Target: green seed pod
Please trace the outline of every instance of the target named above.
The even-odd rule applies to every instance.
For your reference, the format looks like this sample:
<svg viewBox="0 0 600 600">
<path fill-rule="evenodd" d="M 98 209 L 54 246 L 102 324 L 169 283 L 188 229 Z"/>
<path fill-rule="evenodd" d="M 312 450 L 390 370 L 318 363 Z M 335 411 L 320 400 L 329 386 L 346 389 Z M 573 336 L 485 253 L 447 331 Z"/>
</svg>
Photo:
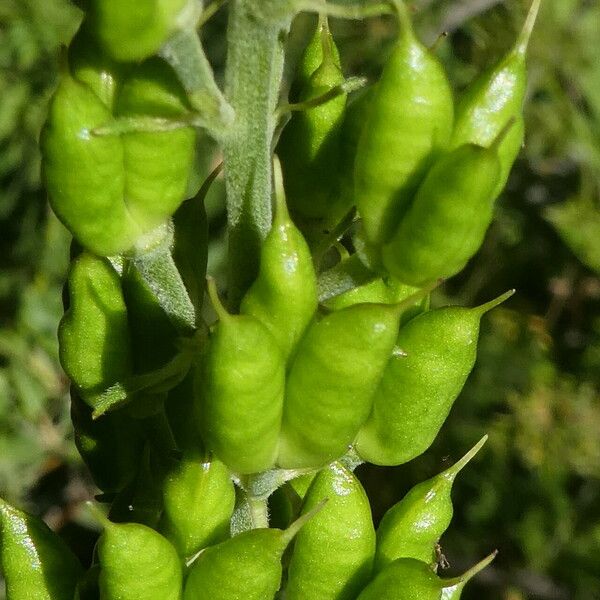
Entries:
<svg viewBox="0 0 600 600">
<path fill-rule="evenodd" d="M 281 558 L 287 546 L 297 532 L 314 513 L 314 511 L 297 520 L 285 531 L 277 529 L 258 529 L 248 530 L 202 552 L 191 568 L 184 589 L 183 600 L 273 600 L 281 582 L 282 572 Z"/>
<path fill-rule="evenodd" d="M 441 579 L 433 571 L 427 563 L 410 558 L 400 558 L 391 563 L 379 573 L 357 598 L 357 600 L 445 600 L 456 599 L 460 597 L 460 591 L 469 580 L 494 560 L 497 553 L 493 553 L 463 575 L 452 579 Z M 453 595 L 458 592 L 459 596 Z"/>
<path fill-rule="evenodd" d="M 400 465 L 423 453 L 431 444 L 437 435 L 475 363 L 480 320 L 484 314 L 510 297 L 515 291 L 509 291 L 495 300 L 477 308 L 446 307 L 430 311 L 418 316 L 401 328 L 396 345 L 402 352 L 395 353 L 389 361 L 374 397 L 372 411 L 357 436 L 356 450 L 365 461 L 379 465 Z"/>
<path fill-rule="evenodd" d="M 131 373 L 130 335 L 126 308 L 121 288 L 120 278 L 108 260 L 83 252 L 73 262 L 68 276 L 69 308 L 62 319 L 58 331 L 60 359 L 63 368 L 86 402 L 93 408 L 95 395 Z"/>
<path fill-rule="evenodd" d="M 358 146 L 355 164 L 355 196 L 367 241 L 377 247 L 391 237 L 436 154 L 447 146 L 451 134 L 453 118 L 453 105 L 452 92 L 444 70 L 437 58 L 417 40 L 406 8 L 402 0 L 396 0 L 401 29 L 397 43 L 371 96 L 367 119 Z"/>
<path fill-rule="evenodd" d="M 311 325 L 300 342 L 288 373 L 278 463 L 282 468 L 316 468 L 338 458 L 345 453 L 371 409 L 372 397 L 394 346 L 399 324 L 401 305 L 359 304 L 329 314 Z"/>
<path fill-rule="evenodd" d="M 290 219 L 286 207 L 280 171 L 276 162 L 275 171 L 276 200 L 277 204 L 272 228 L 264 241 L 261 249 L 260 270 L 257 278 L 242 300 L 240 310 L 241 314 L 250 315 L 263 323 L 278 342 L 285 358 L 289 357 L 312 318 L 317 308 L 317 283 L 310 250 L 303 236 Z"/>
<path fill-rule="evenodd" d="M 138 61 L 154 54 L 158 51 L 177 26 L 177 21 L 183 17 L 182 13 L 189 4 L 188 0 L 121 0 L 117 3 L 110 0 L 91 0 L 88 4 L 90 26 L 107 52 L 119 61 Z"/>
<path fill-rule="evenodd" d="M 319 17 L 315 31 L 308 43 L 297 65 L 295 76 L 292 86 L 294 88 L 292 93 L 294 97 L 299 96 L 303 90 L 309 85 L 309 81 L 311 77 L 327 59 L 336 65 L 339 71 L 341 68 L 341 63 L 338 49 L 330 32 L 327 19 L 323 17 Z"/>
<path fill-rule="evenodd" d="M 191 127 L 164 132 L 135 132 L 122 135 L 126 176 L 125 195 L 128 211 L 145 232 L 163 222 L 176 211 L 185 196 L 195 150 L 195 132 Z M 162 59 L 154 58 L 143 62 L 124 82 L 117 102 L 116 111 L 119 116 L 132 117 L 145 115 L 164 118 L 177 118 L 189 109 L 187 97 L 173 70 Z"/>
<path fill-rule="evenodd" d="M 167 220 L 184 198 L 193 157 L 195 133 L 191 128 L 164 132 L 138 132 L 121 135 L 92 135 L 94 129 L 111 121 L 113 116 L 108 104 L 115 85 L 102 86 L 102 78 L 110 80 L 110 62 L 99 56 L 95 63 L 91 58 L 74 63 L 73 71 L 84 78 L 84 84 L 65 73 L 51 101 L 48 119 L 41 138 L 44 173 L 52 209 L 83 246 L 101 256 L 115 255 L 130 249 L 139 237 Z M 176 117 L 188 110 L 185 94 L 172 70 L 164 61 L 153 59 L 137 67 L 125 82 L 115 102 L 115 109 L 119 116 Z"/>
<path fill-rule="evenodd" d="M 322 105 L 295 112 L 283 131 L 277 151 L 281 159 L 291 213 L 308 218 L 323 218 L 328 214 L 337 182 L 332 173 L 336 173 L 340 155 L 340 129 L 346 102 L 346 94 L 340 94 Z M 303 102 L 320 96 L 344 82 L 337 50 L 325 19 L 321 19 L 314 35 L 302 59 L 299 69 L 301 80 L 312 66 L 320 44 L 321 61 L 301 88 L 299 101 Z"/>
<path fill-rule="evenodd" d="M 341 464 L 336 462 L 331 464 L 319 472 L 307 491 L 301 513 L 305 514 L 328 497 L 328 501 L 323 509 L 304 526 L 297 535 L 289 567 L 285 596 L 289 600 L 353 600 L 370 579 L 375 549 L 375 535 L 369 502 L 363 487 L 355 476 Z"/>
<path fill-rule="evenodd" d="M 428 563 L 435 563 L 435 546 L 450 524 L 453 514 L 451 495 L 452 487 L 456 476 L 477 453 L 487 440 L 487 435 L 453 466 L 433 478 L 418 484 L 409 491 L 403 499 L 388 510 L 381 521 L 377 530 L 377 545 L 374 568 L 377 573 L 398 558 L 413 558 Z"/>
<path fill-rule="evenodd" d="M 174 467 L 167 476 L 163 486 L 164 510 L 160 531 L 173 543 L 183 558 L 189 557 L 202 548 L 220 542 L 229 536 L 229 521 L 233 512 L 235 500 L 235 492 L 228 468 L 218 460 L 203 460 L 199 454 L 187 453 Z"/>
<path fill-rule="evenodd" d="M 212 280 L 209 284 L 209 292 L 213 305 L 220 318 L 211 337 L 206 360 L 205 375 L 206 379 L 202 409 L 202 426 L 207 447 L 234 472 L 248 474 L 270 469 L 275 463 L 282 412 L 285 377 L 285 362 L 277 341 L 263 324 L 253 317 L 245 315 L 234 316 L 227 313 L 218 298 L 215 284 Z"/>
<path fill-rule="evenodd" d="M 182 573 L 180 561 L 175 548 L 160 534 L 146 526 L 136 523 L 112 523 L 96 508 L 89 503 L 91 509 L 105 529 L 98 542 L 97 552 L 101 570 L 99 580 L 100 600 L 180 600 L 182 587 Z"/>
<path fill-rule="evenodd" d="M 382 249 L 382 262 L 389 272 L 404 283 L 417 286 L 442 278 L 448 278 L 458 273 L 479 249 L 493 217 L 494 199 L 494 190 L 500 174 L 500 165 L 497 155 L 497 147 L 508 131 L 506 127 L 489 149 L 469 144 L 460 147 L 443 156 L 429 171 L 414 200 L 392 238 Z"/>
<path fill-rule="evenodd" d="M 522 146 L 524 135 L 524 125 L 522 110 L 527 86 L 526 55 L 529 41 L 537 16 L 541 0 L 534 0 L 523 29 L 514 47 L 501 61 L 483 73 L 471 83 L 457 105 L 455 126 L 450 145 L 455 148 L 467 143 L 471 143 L 486 147 L 491 145 L 510 118 L 515 119 L 515 125 L 502 141 L 498 148 L 498 155 L 500 162 L 500 176 L 494 191 L 494 196 L 499 195 L 506 183 L 512 166 Z"/>
<path fill-rule="evenodd" d="M 125 187 L 124 150 L 120 138 L 113 136 L 92 136 L 91 130 L 111 120 L 112 115 L 107 107 L 88 86 L 80 83 L 64 75 L 50 103 L 48 118 L 40 141 L 43 158 L 43 167 L 46 185 L 53 210 L 61 221 L 67 226 L 82 245 L 99 255 L 114 255 L 130 248 L 142 232 L 128 211 L 123 201 L 123 191 Z"/>
<path fill-rule="evenodd" d="M 439 600 L 443 589 L 442 581 L 433 571 L 427 563 L 410 558 L 402 558 L 393 562 L 380 572 L 360 594 L 356 600 Z"/>
<path fill-rule="evenodd" d="M 140 463 L 143 449 L 143 438 L 137 423 L 123 411 L 110 412 L 95 421 L 92 417 L 92 410 L 81 398 L 75 390 L 71 389 L 71 418 L 73 423 L 75 444 L 99 489 L 106 493 L 118 492 L 134 479 Z"/>
<path fill-rule="evenodd" d="M 0 563 L 6 584 L 7 599 L 16 600 L 72 600 L 79 575 L 83 570 L 78 560 L 59 536 L 50 530 L 41 519 L 20 511 L 0 499 Z"/>
</svg>

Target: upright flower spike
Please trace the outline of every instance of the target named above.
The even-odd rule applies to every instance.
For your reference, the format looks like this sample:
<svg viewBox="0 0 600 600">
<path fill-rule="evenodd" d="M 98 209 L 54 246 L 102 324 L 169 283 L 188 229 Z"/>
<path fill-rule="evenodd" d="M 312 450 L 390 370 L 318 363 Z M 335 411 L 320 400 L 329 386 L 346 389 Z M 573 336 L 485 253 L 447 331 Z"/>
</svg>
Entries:
<svg viewBox="0 0 600 600">
<path fill-rule="evenodd" d="M 480 322 L 483 315 L 510 297 L 515 291 L 509 291 L 498 298 L 477 308 L 447 307 L 426 312 L 416 317 L 401 328 L 397 341 L 398 350 L 389 360 L 374 396 L 371 413 L 358 434 L 355 445 L 358 453 L 366 461 L 379 465 L 400 465 L 422 454 L 431 444 L 437 435 L 475 363 Z"/>
<path fill-rule="evenodd" d="M 451 467 L 433 478 L 418 484 L 409 491 L 403 499 L 386 512 L 377 530 L 377 546 L 375 558 L 375 571 L 378 572 L 398 558 L 412 558 L 427 562 L 434 562 L 435 546 L 450 524 L 453 514 L 451 494 L 453 484 L 457 475 L 478 452 L 488 439 L 486 435 L 460 460 Z"/>
<path fill-rule="evenodd" d="M 515 124 L 502 141 L 498 149 L 501 171 L 494 193 L 497 197 L 506 184 L 510 171 L 523 143 L 524 135 L 524 124 L 522 109 L 525 97 L 527 81 L 526 56 L 529 42 L 542 0 L 533 0 L 523 28 L 514 46 L 499 62 L 481 74 L 470 84 L 457 104 L 455 124 L 451 142 L 453 149 L 468 142 L 486 147 L 493 143 L 501 130 L 510 119 L 515 119 Z"/>
<path fill-rule="evenodd" d="M 403 0 L 395 0 L 400 26 L 398 40 L 379 80 L 370 95 L 366 122 L 359 141 L 355 162 L 355 196 L 367 241 L 376 248 L 389 239 L 410 204 L 412 198 L 433 160 L 449 143 L 453 120 L 453 102 L 450 84 L 439 60 L 416 38 L 408 12 Z"/>
<path fill-rule="evenodd" d="M 274 166 L 275 200 L 276 204 L 272 227 L 261 248 L 260 269 L 257 278 L 242 300 L 240 310 L 241 314 L 249 315 L 261 321 L 278 341 L 283 355 L 287 359 L 292 353 L 317 309 L 317 283 L 310 249 L 301 233 L 291 220 L 287 210 L 281 170 L 279 163 L 275 157 Z"/>
<path fill-rule="evenodd" d="M 206 387 L 202 393 L 201 424 L 207 446 L 215 455 L 233 471 L 242 474 L 251 474 L 271 468 L 275 463 L 282 414 L 285 376 L 285 361 L 278 342 L 264 325 L 256 318 L 246 315 L 229 315 L 219 300 L 215 282 L 211 279 L 208 284 L 209 295 L 219 319 L 211 336 L 205 363 L 205 379 L 199 378 L 199 382 Z"/>
</svg>

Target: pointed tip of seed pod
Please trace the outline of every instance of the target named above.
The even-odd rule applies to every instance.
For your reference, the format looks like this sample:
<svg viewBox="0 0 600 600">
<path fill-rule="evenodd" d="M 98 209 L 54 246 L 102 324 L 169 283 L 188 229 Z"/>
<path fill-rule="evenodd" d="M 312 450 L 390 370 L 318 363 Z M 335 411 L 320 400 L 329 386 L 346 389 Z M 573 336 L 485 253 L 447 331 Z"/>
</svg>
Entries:
<svg viewBox="0 0 600 600">
<path fill-rule="evenodd" d="M 476 308 L 472 309 L 475 313 L 479 315 L 483 315 L 504 302 L 511 297 L 516 293 L 516 289 L 511 289 L 506 292 L 497 298 L 486 303 Z"/>
<path fill-rule="evenodd" d="M 329 26 L 328 18 L 326 14 L 323 13 L 319 15 L 318 31 L 320 32 L 322 55 L 322 61 L 321 65 L 329 63 L 336 63 L 336 58 L 333 39 Z"/>
<path fill-rule="evenodd" d="M 532 33 L 535 25 L 541 4 L 541 0 L 533 0 L 522 30 L 517 40 L 515 47 L 515 53 L 524 56 L 527 51 Z"/>
<path fill-rule="evenodd" d="M 413 36 L 414 32 L 412 21 L 409 10 L 404 0 L 390 0 L 393 6 L 399 21 L 401 27 L 404 33 Z"/>
<path fill-rule="evenodd" d="M 203 202 L 212 184 L 217 177 L 223 169 L 223 161 L 221 161 L 206 178 L 203 183 L 195 197 L 196 200 Z"/>
<path fill-rule="evenodd" d="M 281 163 L 277 155 L 274 155 L 273 160 L 273 181 L 275 204 L 275 212 L 273 220 L 273 224 L 281 225 L 289 222 L 290 218 L 287 206 Z"/>
<path fill-rule="evenodd" d="M 453 481 L 456 476 L 476 455 L 485 444 L 487 441 L 489 436 L 485 434 L 474 447 L 470 450 L 458 461 L 441 475 Z"/>
<path fill-rule="evenodd" d="M 317 27 L 319 32 L 322 37 L 321 37 L 324 49 L 326 42 L 324 41 L 330 33 L 328 17 L 326 13 L 319 13 L 318 23 Z"/>
<path fill-rule="evenodd" d="M 430 52 L 435 54 L 444 40 L 449 37 L 449 32 L 447 31 L 442 31 L 438 36 L 431 46 L 430 45 L 429 50 Z"/>
<path fill-rule="evenodd" d="M 105 529 L 110 528 L 113 524 L 106 515 L 94 502 L 90 501 L 86 501 L 85 506 L 88 511 L 91 515 L 93 519 Z"/>
<path fill-rule="evenodd" d="M 207 285 L 207 290 L 209 297 L 211 303 L 220 321 L 228 320 L 231 316 L 227 311 L 219 298 L 216 282 L 214 278 L 210 276 L 206 277 Z"/>
<path fill-rule="evenodd" d="M 494 152 L 497 151 L 499 147 L 515 124 L 517 120 L 515 116 L 512 116 L 502 128 L 490 145 L 488 149 Z"/>
<path fill-rule="evenodd" d="M 297 519 L 283 532 L 282 540 L 284 544 L 285 548 L 305 524 L 315 516 L 319 512 L 322 510 L 329 500 L 328 498 L 324 498 L 313 508 L 308 512 Z"/>
<path fill-rule="evenodd" d="M 463 574 L 457 577 L 443 580 L 443 588 L 457 586 L 461 589 L 474 577 L 492 563 L 498 554 L 498 550 L 494 550 L 492 553 Z"/>
</svg>

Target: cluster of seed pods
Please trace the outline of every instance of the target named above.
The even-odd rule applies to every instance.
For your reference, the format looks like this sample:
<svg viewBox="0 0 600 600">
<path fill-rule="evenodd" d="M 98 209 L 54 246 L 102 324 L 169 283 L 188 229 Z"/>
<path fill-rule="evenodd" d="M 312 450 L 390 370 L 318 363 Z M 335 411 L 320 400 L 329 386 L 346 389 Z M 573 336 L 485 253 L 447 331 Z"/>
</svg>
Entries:
<svg viewBox="0 0 600 600">
<path fill-rule="evenodd" d="M 196 138 L 192 126 L 132 129 L 111 135 L 95 135 L 108 123 L 175 121 L 190 113 L 189 98 L 168 63 L 154 55 L 194 3 L 182 0 L 151 2 L 88 0 L 86 19 L 71 45 L 42 139 L 46 182 L 53 210 L 74 235 L 72 263 L 65 291 L 65 313 L 59 328 L 60 360 L 72 383 L 72 412 L 76 444 L 108 506 L 108 516 L 93 503 L 89 508 L 103 528 L 91 567 L 85 574 L 77 558 L 40 520 L 0 501 L 0 561 L 12 600 L 239 600 L 458 600 L 467 581 L 494 559 L 492 554 L 459 578 L 440 578 L 437 573 L 436 547 L 452 519 L 451 489 L 457 475 L 483 446 L 484 438 L 455 465 L 410 490 L 374 527 L 369 500 L 352 468 L 361 462 L 390 466 L 406 463 L 430 448 L 475 364 L 481 317 L 512 295 L 511 291 L 477 308 L 430 307 L 430 293 L 440 280 L 457 274 L 480 247 L 524 135 L 522 112 L 526 84 L 525 53 L 541 0 L 535 0 L 516 44 L 500 62 L 475 79 L 456 104 L 442 64 L 417 38 L 403 0 L 392 1 L 401 29 L 380 79 L 353 102 L 346 95 L 339 53 L 323 16 L 298 65 L 292 116 L 275 147 L 273 224 L 261 247 L 259 273 L 234 312 L 226 308 L 213 279 L 206 282 L 208 231 L 203 199 L 217 169 L 194 198 L 186 200 Z M 325 271 L 346 268 L 351 263 L 370 275 L 363 282 L 325 295 L 320 292 Z M 216 317 L 206 323 L 205 289 Z M 266 492 L 254 492 L 259 482 L 269 482 Z"/>
</svg>

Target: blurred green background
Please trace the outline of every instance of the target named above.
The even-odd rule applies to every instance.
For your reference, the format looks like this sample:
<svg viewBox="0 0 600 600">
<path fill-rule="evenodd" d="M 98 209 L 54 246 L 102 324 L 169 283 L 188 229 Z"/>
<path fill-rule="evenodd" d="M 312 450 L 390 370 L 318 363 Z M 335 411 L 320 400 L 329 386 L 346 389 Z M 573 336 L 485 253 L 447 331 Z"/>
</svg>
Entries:
<svg viewBox="0 0 600 600">
<path fill-rule="evenodd" d="M 530 86 L 526 109 L 527 139 L 483 248 L 462 275 L 447 283 L 438 301 L 475 305 L 515 286 L 518 295 L 484 320 L 477 366 L 432 450 L 413 462 L 397 469 L 359 467 L 359 473 L 370 495 L 376 520 L 413 484 L 436 473 L 465 452 L 485 431 L 491 435 L 487 447 L 455 484 L 455 519 L 442 544 L 452 575 L 498 547 L 499 558 L 465 591 L 464 599 L 600 600 L 600 147 L 600 2 L 596 0 L 544 0 L 529 54 Z M 41 182 L 37 140 L 57 74 L 59 48 L 73 36 L 80 14 L 66 0 L 0 0 L 0 495 L 42 516 L 85 553 L 94 537 L 85 527 L 78 507 L 95 492 L 73 446 L 65 377 L 57 363 L 56 327 L 61 314 L 61 289 L 68 263 L 68 234 L 49 212 Z M 480 71 L 507 51 L 522 23 L 530 0 L 414 0 L 415 19 L 423 39 L 432 44 L 443 30 L 450 35 L 437 46 L 458 92 Z M 388 19 L 372 19 L 367 22 L 332 22 L 347 73 L 377 77 L 394 36 L 394 23 Z M 217 273 L 223 260 L 223 227 L 222 188 L 216 186 L 208 200 L 212 231 L 211 270 Z M 222 10 L 203 31 L 206 46 L 217 71 L 223 68 L 225 14 Z"/>
</svg>

